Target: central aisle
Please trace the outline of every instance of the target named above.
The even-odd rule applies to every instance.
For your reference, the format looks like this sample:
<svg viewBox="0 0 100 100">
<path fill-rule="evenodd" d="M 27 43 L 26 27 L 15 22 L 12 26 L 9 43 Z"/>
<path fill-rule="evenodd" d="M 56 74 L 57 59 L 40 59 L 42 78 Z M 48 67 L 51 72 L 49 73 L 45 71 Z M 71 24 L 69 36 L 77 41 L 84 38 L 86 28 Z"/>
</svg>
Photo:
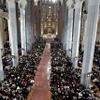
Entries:
<svg viewBox="0 0 100 100">
<path fill-rule="evenodd" d="M 50 100 L 51 97 L 49 89 L 49 83 L 50 69 L 51 66 L 50 61 L 50 44 L 47 43 L 46 45 L 43 53 L 42 58 L 38 67 L 35 78 L 34 81 L 35 79 L 35 86 L 32 90 L 29 96 L 28 100 Z"/>
</svg>

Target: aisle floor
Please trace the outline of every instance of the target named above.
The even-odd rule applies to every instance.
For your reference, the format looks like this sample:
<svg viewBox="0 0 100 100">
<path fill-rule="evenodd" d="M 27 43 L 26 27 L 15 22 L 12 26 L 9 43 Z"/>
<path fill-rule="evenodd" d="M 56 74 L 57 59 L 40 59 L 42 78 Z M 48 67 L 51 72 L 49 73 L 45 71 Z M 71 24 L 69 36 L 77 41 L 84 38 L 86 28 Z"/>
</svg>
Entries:
<svg viewBox="0 0 100 100">
<path fill-rule="evenodd" d="M 34 81 L 35 79 L 35 85 L 31 92 L 30 93 L 28 97 L 28 100 L 50 100 L 51 96 L 51 94 L 49 90 L 49 83 L 50 69 L 50 49 L 48 44 L 47 43 L 43 53 L 42 58 L 38 67 L 35 78 Z"/>
</svg>

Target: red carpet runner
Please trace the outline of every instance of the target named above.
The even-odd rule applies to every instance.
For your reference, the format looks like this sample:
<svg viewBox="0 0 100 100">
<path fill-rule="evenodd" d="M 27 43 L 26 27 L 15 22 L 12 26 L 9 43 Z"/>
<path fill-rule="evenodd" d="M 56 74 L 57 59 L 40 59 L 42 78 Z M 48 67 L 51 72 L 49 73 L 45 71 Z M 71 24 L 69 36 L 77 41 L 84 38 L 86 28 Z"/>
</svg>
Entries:
<svg viewBox="0 0 100 100">
<path fill-rule="evenodd" d="M 46 43 L 46 46 L 43 53 L 42 58 L 38 67 L 35 78 L 35 86 L 32 90 L 28 97 L 28 100 L 50 100 L 50 95 L 49 86 L 49 82 L 48 77 L 50 76 L 47 76 L 51 73 L 48 74 L 48 70 L 47 72 L 49 66 L 48 65 L 49 61 L 50 63 L 50 49 Z"/>
</svg>

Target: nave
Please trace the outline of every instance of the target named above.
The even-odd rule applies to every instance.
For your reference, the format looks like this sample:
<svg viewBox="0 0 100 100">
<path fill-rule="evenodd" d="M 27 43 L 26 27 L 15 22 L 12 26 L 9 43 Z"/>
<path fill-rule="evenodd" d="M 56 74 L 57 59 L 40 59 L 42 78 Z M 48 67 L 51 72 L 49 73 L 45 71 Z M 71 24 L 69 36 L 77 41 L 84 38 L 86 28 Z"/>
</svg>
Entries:
<svg viewBox="0 0 100 100">
<path fill-rule="evenodd" d="M 37 99 L 42 100 L 51 100 L 51 96 L 49 84 L 50 84 L 49 80 L 50 81 L 49 77 L 50 79 L 49 75 L 50 77 L 50 65 L 51 67 L 50 60 L 51 60 L 50 53 L 50 46 L 49 48 L 50 44 L 51 43 L 46 43 L 46 44 L 42 57 L 36 73 L 34 81 L 35 81 L 35 87 L 34 85 L 33 89 L 30 93 L 28 97 L 28 100 L 39 100 Z"/>
<path fill-rule="evenodd" d="M 98 94 L 100 90 L 99 84 L 97 80 L 96 82 L 96 77 L 97 77 L 99 73 L 95 73 L 95 69 L 97 71 L 99 67 L 93 67 L 93 73 L 92 80 L 95 80 L 94 83 L 97 84 L 98 88 L 97 89 L 94 85 L 87 89 L 80 83 L 81 69 L 81 59 L 79 62 L 79 67 L 75 69 L 72 67 L 72 63 L 71 59 L 67 56 L 66 57 L 66 52 L 63 48 L 63 46 L 61 42 L 57 39 L 56 39 L 51 43 L 46 43 L 46 41 L 41 38 L 39 38 L 35 44 L 33 48 L 30 53 L 26 56 L 21 56 L 19 60 L 20 63 L 19 63 L 18 67 L 15 68 L 11 66 L 11 61 L 9 58 L 9 47 L 7 48 L 6 46 L 5 51 L 5 55 L 2 60 L 6 61 L 4 59 L 8 59 L 8 62 L 4 62 L 5 66 L 4 70 L 5 70 L 6 75 L 4 81 L 3 80 L 0 86 L 0 96 L 1 100 L 17 100 L 15 99 L 20 100 L 45 100 L 97 100 L 99 99 Z M 96 64 L 99 65 L 97 60 L 95 57 L 94 62 L 95 66 Z M 100 52 L 97 48 L 96 47 L 96 52 L 99 52 Z M 82 56 L 81 52 L 80 55 L 81 56 Z M 100 56 L 100 55 L 99 55 L 95 54 L 98 56 Z"/>
<path fill-rule="evenodd" d="M 0 0 L 0 100 L 59 100 L 100 100 L 100 0 Z"/>
</svg>

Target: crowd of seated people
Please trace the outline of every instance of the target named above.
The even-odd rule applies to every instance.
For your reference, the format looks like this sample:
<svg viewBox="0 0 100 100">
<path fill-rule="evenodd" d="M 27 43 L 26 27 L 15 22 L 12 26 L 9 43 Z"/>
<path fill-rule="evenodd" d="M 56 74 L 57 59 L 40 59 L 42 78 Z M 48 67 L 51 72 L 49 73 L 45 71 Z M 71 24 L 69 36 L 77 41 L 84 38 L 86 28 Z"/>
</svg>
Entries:
<svg viewBox="0 0 100 100">
<path fill-rule="evenodd" d="M 4 44 L 3 54 L 2 59 L 4 67 L 8 65 L 12 65 L 12 61 L 11 52 L 9 41 L 7 40 Z"/>
<path fill-rule="evenodd" d="M 15 56 L 11 55 L 11 53 L 10 44 L 8 39 L 7 39 L 4 44 L 3 53 L 2 59 L 4 67 L 7 65 L 12 65 L 12 58 Z M 22 46 L 18 45 L 18 51 L 19 57 L 21 54 L 21 47 Z"/>
<path fill-rule="evenodd" d="M 34 85 L 34 76 L 36 72 L 37 67 L 40 61 L 41 57 L 42 54 L 45 46 L 45 40 L 44 40 L 41 38 L 39 38 L 34 44 L 32 49 L 27 55 L 21 56 L 20 55 L 19 61 L 19 65 L 16 67 L 14 67 L 9 63 L 5 65 L 4 64 L 5 79 L 1 82 L 0 83 L 0 100 L 26 100 L 27 96 L 31 89 Z"/>
<path fill-rule="evenodd" d="M 94 55 L 93 64 L 91 77 L 93 84 L 94 82 L 95 87 L 97 87 L 100 92 L 100 42 L 96 42 Z M 79 54 L 79 56 L 78 67 L 82 68 L 83 58 L 83 54 L 82 49 Z"/>
<path fill-rule="evenodd" d="M 66 56 L 66 52 L 62 49 L 61 43 L 58 41 L 53 41 L 55 42 L 51 44 L 51 57 L 52 55 L 51 62 L 51 67 L 50 84 L 52 96 L 52 100 L 99 100 L 95 98 L 97 97 L 95 95 L 94 97 L 95 92 L 90 90 L 92 89 L 85 89 L 84 86 L 81 85 L 80 80 L 80 76 L 81 70 L 79 69 L 75 69 L 72 67 L 72 63 L 70 58 Z"/>
<path fill-rule="evenodd" d="M 94 63 L 94 67 L 92 68 L 93 76 L 92 74 L 92 79 L 95 84 L 99 89 L 100 92 L 100 43 L 98 42 L 97 41 L 95 48 L 94 58 L 94 62 L 92 63 Z"/>
</svg>

